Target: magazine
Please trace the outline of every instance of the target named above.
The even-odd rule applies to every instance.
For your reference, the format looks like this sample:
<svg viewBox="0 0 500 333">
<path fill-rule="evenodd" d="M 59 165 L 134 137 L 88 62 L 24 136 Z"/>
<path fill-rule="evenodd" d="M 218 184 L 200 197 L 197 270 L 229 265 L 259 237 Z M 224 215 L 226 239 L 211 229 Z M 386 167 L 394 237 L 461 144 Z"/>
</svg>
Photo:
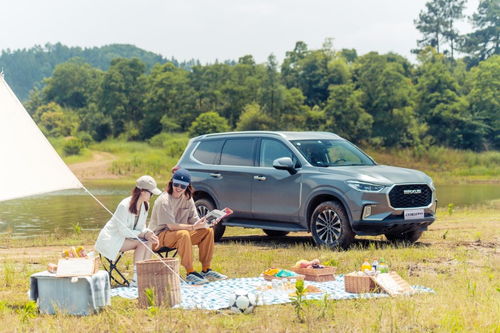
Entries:
<svg viewBox="0 0 500 333">
<path fill-rule="evenodd" d="M 206 221 L 208 225 L 213 225 L 217 219 L 221 219 L 233 213 L 233 211 L 229 208 L 225 207 L 227 208 L 225 208 L 221 210 L 215 209 L 211 211 L 205 215 Z"/>
</svg>

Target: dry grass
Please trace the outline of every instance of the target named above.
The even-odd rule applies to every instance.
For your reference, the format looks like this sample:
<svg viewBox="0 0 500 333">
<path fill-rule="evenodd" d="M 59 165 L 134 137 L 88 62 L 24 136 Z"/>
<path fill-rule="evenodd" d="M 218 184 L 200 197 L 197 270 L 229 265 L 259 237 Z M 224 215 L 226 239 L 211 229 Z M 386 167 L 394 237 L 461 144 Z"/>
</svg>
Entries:
<svg viewBox="0 0 500 333">
<path fill-rule="evenodd" d="M 85 317 L 76 317 L 59 314 L 52 316 L 35 314 L 34 318 L 29 317 L 30 309 L 26 306 L 29 274 L 45 269 L 47 263 L 55 261 L 61 247 L 78 243 L 91 244 L 96 235 L 88 235 L 77 240 L 74 235 L 33 240 L 3 239 L 4 249 L 0 250 L 2 260 L 0 278 L 0 318 L 2 331 L 27 331 L 46 332 L 59 331 L 88 332 L 171 331 L 175 332 L 194 331 L 212 332 L 247 331 L 295 332 L 300 331 L 329 332 L 392 332 L 396 331 L 417 332 L 425 331 L 442 332 L 456 331 L 477 332 L 500 332 L 500 282 L 499 278 L 500 212 L 498 203 L 487 206 L 455 210 L 451 216 L 443 208 L 437 221 L 416 245 L 410 246 L 396 246 L 385 241 L 383 237 L 364 238 L 357 241 L 351 250 L 339 252 L 315 248 L 307 234 L 296 234 L 280 239 L 271 239 L 258 230 L 229 228 L 224 240 L 217 244 L 214 268 L 234 277 L 256 276 L 268 267 L 288 267 L 300 258 L 328 260 L 333 259 L 339 262 L 337 272 L 345 273 L 357 269 L 364 258 L 384 257 L 392 268 L 411 283 L 433 288 L 437 293 L 410 297 L 357 300 L 328 301 L 326 309 L 321 303 L 307 304 L 304 323 L 299 322 L 291 305 L 260 306 L 252 315 L 233 315 L 226 311 L 178 310 L 162 308 L 155 314 L 138 308 L 137 302 L 113 297 L 112 306 L 96 315 Z M 131 268 L 131 257 L 127 256 L 122 264 Z"/>
</svg>

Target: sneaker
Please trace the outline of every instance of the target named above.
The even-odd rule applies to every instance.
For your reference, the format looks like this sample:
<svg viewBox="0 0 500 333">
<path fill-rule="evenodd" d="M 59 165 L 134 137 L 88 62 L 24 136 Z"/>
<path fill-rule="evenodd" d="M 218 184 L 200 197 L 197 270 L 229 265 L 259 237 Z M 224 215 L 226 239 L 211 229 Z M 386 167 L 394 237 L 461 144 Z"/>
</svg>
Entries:
<svg viewBox="0 0 500 333">
<path fill-rule="evenodd" d="M 203 272 L 203 271 L 200 273 L 204 278 L 210 281 L 214 281 L 227 279 L 227 276 L 217 272 L 210 269 L 208 269 L 207 272 Z"/>
<path fill-rule="evenodd" d="M 186 282 L 187 282 L 192 285 L 201 285 L 211 282 L 203 277 L 203 276 L 196 272 L 191 272 L 193 273 L 189 273 L 186 277 Z"/>
<path fill-rule="evenodd" d="M 129 287 L 132 288 L 136 288 L 138 287 L 137 282 L 136 280 L 131 280 L 129 283 Z"/>
</svg>

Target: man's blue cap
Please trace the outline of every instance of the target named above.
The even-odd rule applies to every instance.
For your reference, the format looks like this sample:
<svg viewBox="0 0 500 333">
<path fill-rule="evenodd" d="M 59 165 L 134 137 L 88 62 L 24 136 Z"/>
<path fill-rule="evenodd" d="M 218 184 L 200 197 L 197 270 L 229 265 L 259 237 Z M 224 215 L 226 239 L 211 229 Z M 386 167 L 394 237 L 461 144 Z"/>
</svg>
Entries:
<svg viewBox="0 0 500 333">
<path fill-rule="evenodd" d="M 173 179 L 173 183 L 175 183 L 187 186 L 191 183 L 191 177 L 188 171 L 184 169 L 179 169 L 173 174 L 172 181 Z"/>
</svg>

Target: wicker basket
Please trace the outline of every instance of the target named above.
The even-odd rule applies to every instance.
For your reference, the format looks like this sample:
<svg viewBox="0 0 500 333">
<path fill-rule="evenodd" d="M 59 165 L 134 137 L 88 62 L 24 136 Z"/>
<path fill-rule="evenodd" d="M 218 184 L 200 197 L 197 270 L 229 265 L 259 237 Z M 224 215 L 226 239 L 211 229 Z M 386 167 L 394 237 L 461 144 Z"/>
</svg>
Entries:
<svg viewBox="0 0 500 333">
<path fill-rule="evenodd" d="M 292 268 L 291 270 L 298 274 L 301 274 L 305 276 L 305 280 L 310 281 L 322 282 L 327 281 L 331 281 L 335 279 L 335 275 L 336 267 L 327 266 L 323 268 Z"/>
<path fill-rule="evenodd" d="M 137 271 L 138 285 L 139 303 L 140 307 L 147 307 L 153 305 L 158 306 L 163 305 L 171 307 L 181 302 L 180 284 L 179 275 L 179 263 L 178 259 L 172 258 L 163 258 L 161 259 L 148 260 L 140 262 L 137 262 Z M 149 289 L 153 290 L 153 299 L 148 300 L 145 290 Z"/>
<path fill-rule="evenodd" d="M 344 276 L 345 290 L 350 293 L 365 293 L 372 292 L 376 290 L 376 286 L 371 276 L 361 276 L 348 274 Z"/>
</svg>

